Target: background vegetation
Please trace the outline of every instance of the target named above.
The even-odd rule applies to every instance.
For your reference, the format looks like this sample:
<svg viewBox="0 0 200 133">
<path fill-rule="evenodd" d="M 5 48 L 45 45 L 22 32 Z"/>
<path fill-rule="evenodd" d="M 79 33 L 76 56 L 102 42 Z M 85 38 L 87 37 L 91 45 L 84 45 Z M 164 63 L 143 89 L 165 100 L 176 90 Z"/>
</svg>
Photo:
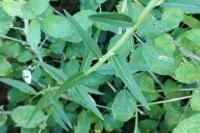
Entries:
<svg viewBox="0 0 200 133">
<path fill-rule="evenodd" d="M 0 106 L 0 133 L 60 133 L 64 132 L 75 133 L 102 133 L 106 132 L 121 133 L 200 133 L 200 102 L 199 84 L 200 76 L 200 23 L 199 19 L 200 7 L 200 0 L 0 0 Z"/>
</svg>

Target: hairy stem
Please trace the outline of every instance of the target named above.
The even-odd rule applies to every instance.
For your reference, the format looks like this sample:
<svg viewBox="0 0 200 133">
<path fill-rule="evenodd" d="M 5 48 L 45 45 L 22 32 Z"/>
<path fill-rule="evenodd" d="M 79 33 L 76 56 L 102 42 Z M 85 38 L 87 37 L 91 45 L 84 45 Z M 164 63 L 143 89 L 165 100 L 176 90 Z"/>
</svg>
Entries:
<svg viewBox="0 0 200 133">
<path fill-rule="evenodd" d="M 136 22 L 133 26 L 133 27 L 127 29 L 127 31 L 125 33 L 116 44 L 116 45 L 111 48 L 106 54 L 102 56 L 96 64 L 86 71 L 85 72 L 84 71 L 85 75 L 89 75 L 91 73 L 95 71 L 112 56 L 116 53 L 116 51 L 124 45 L 136 30 L 141 23 L 142 23 L 145 18 L 149 13 L 155 6 L 158 6 L 158 4 L 161 4 L 161 0 L 151 0 L 149 3 L 142 12 L 138 18 Z"/>
</svg>

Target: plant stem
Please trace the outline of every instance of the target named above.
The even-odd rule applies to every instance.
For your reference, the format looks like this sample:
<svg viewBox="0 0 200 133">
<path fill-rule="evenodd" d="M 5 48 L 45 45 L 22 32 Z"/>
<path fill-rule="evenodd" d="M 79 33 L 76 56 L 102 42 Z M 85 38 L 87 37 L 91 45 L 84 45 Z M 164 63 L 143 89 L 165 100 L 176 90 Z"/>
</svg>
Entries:
<svg viewBox="0 0 200 133">
<path fill-rule="evenodd" d="M 23 44 L 21 45 L 26 45 L 27 43 L 27 42 L 14 38 L 8 36 L 2 35 L 0 35 L 0 38 L 9 40 L 17 42 Z"/>
<path fill-rule="evenodd" d="M 11 111 L 0 111 L 0 115 L 10 115 L 11 113 Z"/>
<path fill-rule="evenodd" d="M 149 103 L 149 105 L 153 105 L 166 103 L 175 102 L 176 101 L 188 99 L 192 97 L 193 96 L 185 96 L 183 97 L 175 98 L 167 100 L 160 101 Z M 138 107 L 141 107 L 143 105 L 138 105 Z"/>
<path fill-rule="evenodd" d="M 106 54 L 102 56 L 96 64 L 86 71 L 84 72 L 86 76 L 95 71 L 112 56 L 114 55 L 116 51 L 124 45 L 136 30 L 141 23 L 142 23 L 145 18 L 154 7 L 158 5 L 158 3 L 161 4 L 161 1 L 159 0 L 151 0 L 149 3 L 142 12 L 138 18 L 133 26 L 133 27 L 127 29 L 127 31 L 125 33 L 116 44 L 116 45 L 111 48 Z"/>
<path fill-rule="evenodd" d="M 138 111 L 136 109 L 135 116 L 135 124 L 133 133 L 137 133 L 138 127 Z"/>
</svg>

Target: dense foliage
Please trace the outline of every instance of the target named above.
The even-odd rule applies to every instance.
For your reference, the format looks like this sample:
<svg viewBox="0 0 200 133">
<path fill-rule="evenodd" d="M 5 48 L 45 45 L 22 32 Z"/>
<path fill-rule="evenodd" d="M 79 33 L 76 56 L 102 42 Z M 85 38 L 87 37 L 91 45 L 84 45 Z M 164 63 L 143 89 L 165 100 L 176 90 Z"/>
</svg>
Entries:
<svg viewBox="0 0 200 133">
<path fill-rule="evenodd" d="M 200 0 L 78 0 L 0 0 L 0 106 L 0 133 L 12 132 L 13 133 L 60 133 L 64 132 L 85 133 L 100 133 L 105 132 L 128 133 L 200 133 L 200 92 L 200 64 Z"/>
</svg>

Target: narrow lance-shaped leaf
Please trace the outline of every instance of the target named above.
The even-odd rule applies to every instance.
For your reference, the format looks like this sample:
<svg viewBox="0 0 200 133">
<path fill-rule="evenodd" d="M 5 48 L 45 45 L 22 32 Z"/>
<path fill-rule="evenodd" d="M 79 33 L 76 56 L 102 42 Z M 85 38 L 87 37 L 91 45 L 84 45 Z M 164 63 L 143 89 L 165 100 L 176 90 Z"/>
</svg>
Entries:
<svg viewBox="0 0 200 133">
<path fill-rule="evenodd" d="M 89 16 L 89 18 L 95 21 L 100 22 L 106 23 L 119 27 L 129 27 L 133 26 L 132 20 L 129 16 L 122 14 L 118 13 L 114 13 L 104 12 L 105 13 L 100 13 Z"/>
<path fill-rule="evenodd" d="M 63 83 L 67 78 L 67 76 L 62 72 L 52 66 L 45 63 L 39 62 L 40 61 L 36 61 L 34 62 L 42 66 L 45 71 L 51 76 L 52 76 L 52 78 L 56 80 L 58 83 L 59 84 Z"/>
<path fill-rule="evenodd" d="M 132 94 L 142 105 L 148 109 L 149 109 L 148 103 L 147 102 L 140 88 L 134 79 L 130 68 L 128 64 L 125 59 L 120 58 L 122 57 L 117 56 L 113 56 L 112 58 L 111 56 L 112 65 L 114 68 L 118 77 L 122 78 L 121 79 L 128 88 Z"/>
<path fill-rule="evenodd" d="M 53 101 L 53 108 L 56 114 L 57 112 L 57 115 L 60 115 L 58 117 L 63 121 L 71 128 L 72 128 L 72 125 L 68 117 L 61 106 L 60 107 L 59 103 L 56 102 L 58 101 Z"/>
<path fill-rule="evenodd" d="M 186 13 L 200 13 L 200 1 L 198 0 L 183 0 L 185 1 L 181 0 L 166 0 L 166 2 L 161 5 L 161 7 L 172 8 L 179 9 L 185 12 Z"/>
<path fill-rule="evenodd" d="M 81 66 L 80 71 L 84 71 L 89 68 L 92 63 L 93 57 L 93 55 L 89 49 L 87 48 L 85 52 Z M 98 37 L 99 38 L 100 31 L 99 30 L 94 34 L 94 38 L 97 44 L 98 41 Z"/>
<path fill-rule="evenodd" d="M 53 92 L 49 91 L 47 93 L 42 96 L 42 97 L 38 102 L 34 110 L 31 114 L 29 119 L 28 122 L 29 123 L 35 115 L 36 114 L 40 111 L 45 107 L 46 107 L 52 103 L 51 99 L 52 100 L 53 100 L 52 97 L 52 93 Z"/>
<path fill-rule="evenodd" d="M 8 78 L 0 78 L 0 82 L 2 82 L 16 88 L 22 92 L 30 94 L 36 94 L 37 93 L 32 87 L 25 83 L 21 81 L 16 80 Z"/>
<path fill-rule="evenodd" d="M 74 20 L 74 19 L 68 12 L 64 10 L 65 15 L 69 18 L 68 19 L 77 31 L 80 36 L 81 36 L 84 42 L 84 43 L 88 49 L 92 52 L 95 57 L 100 58 L 101 56 L 101 52 L 98 46 L 95 42 L 88 34 L 80 25 L 80 24 L 75 21 L 77 20 Z"/>
<path fill-rule="evenodd" d="M 60 95 L 68 89 L 72 88 L 79 84 L 83 79 L 85 76 L 86 75 L 82 72 L 78 72 L 80 73 L 77 73 L 71 76 L 60 86 L 56 92 L 55 97 L 55 98 L 59 98 Z"/>
<path fill-rule="evenodd" d="M 86 105 L 87 108 L 89 109 L 101 119 L 104 120 L 103 116 L 102 115 L 98 109 L 97 109 L 95 101 L 94 102 L 92 98 L 89 94 L 88 95 L 86 91 L 81 88 L 77 88 L 76 86 L 77 93 L 78 92 Z"/>
</svg>

